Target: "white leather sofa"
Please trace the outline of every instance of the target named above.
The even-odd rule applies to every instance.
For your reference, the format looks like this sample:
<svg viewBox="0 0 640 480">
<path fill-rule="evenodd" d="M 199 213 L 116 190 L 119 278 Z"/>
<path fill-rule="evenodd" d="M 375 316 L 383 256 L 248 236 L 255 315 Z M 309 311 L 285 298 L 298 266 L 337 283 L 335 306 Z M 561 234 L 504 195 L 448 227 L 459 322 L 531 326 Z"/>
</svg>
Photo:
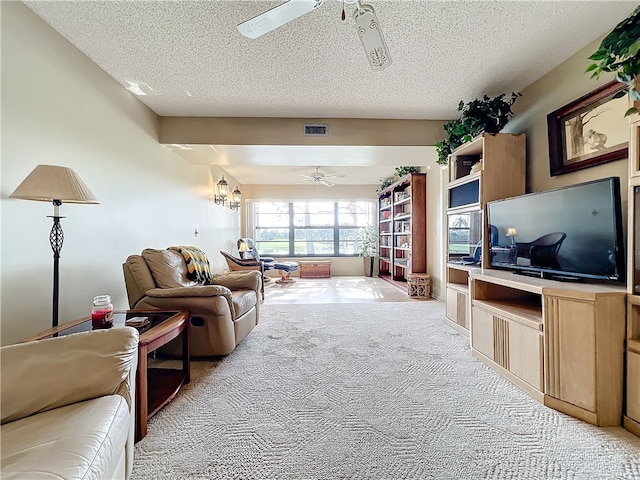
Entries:
<svg viewBox="0 0 640 480">
<path fill-rule="evenodd" d="M 42 479 L 128 479 L 132 468 L 135 418 L 135 377 L 137 366 L 138 332 L 129 326 L 106 330 L 98 330 L 2 347 L 0 351 L 1 371 L 1 479 Z"/>
</svg>

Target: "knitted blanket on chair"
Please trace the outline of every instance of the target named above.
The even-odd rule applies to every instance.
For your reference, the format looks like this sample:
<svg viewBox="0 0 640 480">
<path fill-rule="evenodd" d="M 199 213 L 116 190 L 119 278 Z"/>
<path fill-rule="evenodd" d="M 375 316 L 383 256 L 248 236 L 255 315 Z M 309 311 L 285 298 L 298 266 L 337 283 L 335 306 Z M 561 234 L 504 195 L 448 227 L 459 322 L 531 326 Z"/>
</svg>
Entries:
<svg viewBox="0 0 640 480">
<path fill-rule="evenodd" d="M 191 280 L 206 284 L 210 283 L 212 281 L 213 277 L 208 259 L 205 252 L 199 248 L 194 246 L 173 246 L 168 248 L 175 251 L 176 251 L 182 255 L 185 261 L 187 268 L 187 278 Z"/>
</svg>

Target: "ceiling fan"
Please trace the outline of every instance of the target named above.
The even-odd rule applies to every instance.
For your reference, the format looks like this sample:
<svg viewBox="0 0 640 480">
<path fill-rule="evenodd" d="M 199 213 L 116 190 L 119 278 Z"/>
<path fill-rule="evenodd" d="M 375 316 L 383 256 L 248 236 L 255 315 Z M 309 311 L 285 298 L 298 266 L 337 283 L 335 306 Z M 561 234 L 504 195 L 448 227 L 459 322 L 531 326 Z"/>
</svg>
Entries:
<svg viewBox="0 0 640 480">
<path fill-rule="evenodd" d="M 372 70 L 381 70 L 393 63 L 380 29 L 377 17 L 372 6 L 367 4 L 363 4 L 360 0 L 343 0 L 343 3 L 355 4 L 356 7 L 353 16 L 357 32 L 367 56 L 370 66 Z M 249 38 L 254 39 L 274 30 L 295 19 L 320 7 L 326 0 L 290 0 L 238 25 L 238 29 L 241 34 Z M 345 20 L 345 12 L 343 6 L 342 19 Z"/>
<path fill-rule="evenodd" d="M 333 174 L 327 175 L 324 173 L 319 171 L 319 167 L 316 167 L 316 171 L 309 175 L 305 174 L 297 174 L 310 180 L 314 183 L 324 185 L 328 187 L 334 186 L 334 183 L 329 180 L 335 178 L 342 178 L 346 175 L 342 174 Z"/>
</svg>

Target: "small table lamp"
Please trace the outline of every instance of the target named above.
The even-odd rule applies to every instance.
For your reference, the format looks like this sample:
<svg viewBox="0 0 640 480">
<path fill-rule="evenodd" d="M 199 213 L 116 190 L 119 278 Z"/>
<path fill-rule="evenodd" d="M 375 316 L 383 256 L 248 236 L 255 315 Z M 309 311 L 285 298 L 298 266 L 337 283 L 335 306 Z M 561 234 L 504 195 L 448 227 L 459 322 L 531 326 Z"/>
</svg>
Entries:
<svg viewBox="0 0 640 480">
<path fill-rule="evenodd" d="M 244 259 L 246 254 L 249 250 L 249 248 L 247 242 L 243 241 L 240 241 L 238 247 L 239 254 L 241 259 Z"/>
<path fill-rule="evenodd" d="M 9 197 L 21 199 L 52 202 L 54 207 L 53 224 L 49 237 L 54 259 L 53 286 L 52 326 L 56 327 L 58 323 L 59 285 L 59 259 L 64 237 L 60 221 L 59 209 L 62 203 L 73 203 L 96 204 L 100 203 L 75 170 L 65 167 L 49 165 L 38 165 L 22 182 Z"/>
<path fill-rule="evenodd" d="M 515 246 L 515 237 L 517 236 L 517 232 L 515 228 L 513 227 L 508 227 L 507 231 L 505 235 L 506 237 L 510 237 L 511 239 L 512 246 Z"/>
</svg>

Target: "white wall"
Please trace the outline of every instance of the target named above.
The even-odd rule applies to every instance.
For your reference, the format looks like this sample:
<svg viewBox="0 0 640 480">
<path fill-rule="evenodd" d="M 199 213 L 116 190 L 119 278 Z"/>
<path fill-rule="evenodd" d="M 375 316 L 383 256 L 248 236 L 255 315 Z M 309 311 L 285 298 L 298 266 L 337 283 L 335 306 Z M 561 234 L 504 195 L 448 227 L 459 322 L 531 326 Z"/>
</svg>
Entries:
<svg viewBox="0 0 640 480">
<path fill-rule="evenodd" d="M 93 295 L 111 293 L 116 308 L 128 308 L 121 266 L 126 257 L 148 247 L 164 248 L 176 244 L 198 245 L 208 253 L 216 272 L 226 267 L 218 250 L 231 250 L 240 234 L 240 213 L 208 202 L 209 191 L 224 172 L 217 167 L 193 166 L 158 143 L 156 115 L 19 2 L 1 2 L 2 77 L 1 214 L 1 344 L 11 344 L 51 326 L 52 271 L 53 259 L 48 237 L 51 226 L 52 205 L 45 203 L 6 198 L 37 164 L 55 164 L 75 168 L 100 200 L 100 205 L 62 205 L 65 238 L 60 261 L 60 322 L 67 321 L 89 314 Z M 237 183 L 227 175 L 230 185 Z M 200 236 L 193 236 L 197 227 Z"/>
</svg>

